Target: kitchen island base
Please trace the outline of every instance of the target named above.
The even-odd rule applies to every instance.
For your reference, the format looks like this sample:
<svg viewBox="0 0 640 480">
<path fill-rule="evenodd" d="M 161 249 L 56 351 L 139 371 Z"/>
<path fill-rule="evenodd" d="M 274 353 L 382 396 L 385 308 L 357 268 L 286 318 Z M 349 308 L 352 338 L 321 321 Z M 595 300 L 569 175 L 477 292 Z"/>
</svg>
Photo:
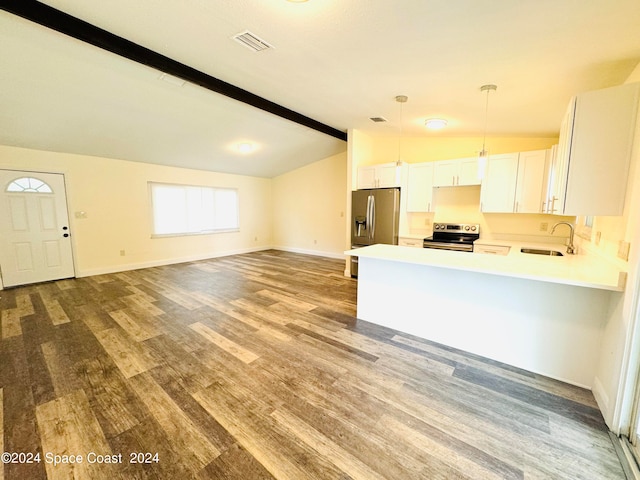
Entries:
<svg viewBox="0 0 640 480">
<path fill-rule="evenodd" d="M 358 283 L 357 314 L 358 318 L 537 373 L 585 388 L 592 388 L 599 354 L 602 335 L 609 309 L 621 293 L 607 290 L 418 264 L 361 256 Z"/>
</svg>

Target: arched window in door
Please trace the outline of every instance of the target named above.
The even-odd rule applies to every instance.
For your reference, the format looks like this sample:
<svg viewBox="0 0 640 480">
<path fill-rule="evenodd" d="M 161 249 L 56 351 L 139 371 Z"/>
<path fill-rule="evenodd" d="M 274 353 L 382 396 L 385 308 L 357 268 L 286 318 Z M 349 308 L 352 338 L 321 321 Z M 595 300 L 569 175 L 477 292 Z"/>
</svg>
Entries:
<svg viewBox="0 0 640 480">
<path fill-rule="evenodd" d="M 10 182 L 6 189 L 7 192 L 32 193 L 52 193 L 51 187 L 46 183 L 42 181 L 32 177 L 22 177 Z"/>
</svg>

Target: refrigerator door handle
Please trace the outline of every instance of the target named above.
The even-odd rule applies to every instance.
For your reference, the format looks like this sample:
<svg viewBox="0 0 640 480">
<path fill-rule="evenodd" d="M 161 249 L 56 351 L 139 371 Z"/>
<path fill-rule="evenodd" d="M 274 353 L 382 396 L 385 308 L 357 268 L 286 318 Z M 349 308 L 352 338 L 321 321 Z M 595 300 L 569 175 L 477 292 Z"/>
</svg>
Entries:
<svg viewBox="0 0 640 480">
<path fill-rule="evenodd" d="M 372 231 L 371 233 L 372 225 L 372 209 L 373 195 L 369 194 L 367 200 L 366 220 L 367 232 L 367 237 L 368 241 L 372 241 Z"/>
<path fill-rule="evenodd" d="M 372 211 L 371 218 L 371 226 L 370 231 L 371 235 L 371 239 L 372 243 L 374 241 L 375 231 L 375 220 L 376 222 L 375 215 L 375 198 L 372 194 L 371 197 L 371 213 Z"/>
</svg>

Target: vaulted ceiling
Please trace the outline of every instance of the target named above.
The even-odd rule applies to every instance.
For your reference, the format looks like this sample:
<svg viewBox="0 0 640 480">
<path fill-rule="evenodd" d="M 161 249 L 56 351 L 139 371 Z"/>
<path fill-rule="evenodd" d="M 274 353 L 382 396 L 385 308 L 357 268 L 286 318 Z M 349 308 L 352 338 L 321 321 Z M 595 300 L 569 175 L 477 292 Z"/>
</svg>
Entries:
<svg viewBox="0 0 640 480">
<path fill-rule="evenodd" d="M 82 0 L 47 0 L 44 4 L 228 84 L 336 130 L 360 129 L 376 135 L 399 136 L 401 117 L 403 135 L 480 136 L 484 130 L 486 98 L 479 87 L 490 82 L 499 86 L 490 96 L 488 134 L 506 136 L 557 136 L 561 117 L 572 94 L 623 83 L 640 60 L 640 2 L 636 0 L 309 0 L 301 4 L 284 0 L 114 0 L 90 3 Z M 183 83 L 157 69 L 132 61 L 6 11 L 0 11 L 0 144 L 267 177 L 272 177 L 345 150 L 347 144 L 339 138 L 207 89 L 191 81 Z M 272 47 L 255 53 L 231 37 L 247 30 Z M 447 118 L 450 126 L 437 133 L 426 131 L 423 120 L 430 117 Z M 245 141 L 254 147 L 250 153 L 239 153 L 237 145 Z M 401 94 L 410 97 L 401 109 L 394 96 Z M 388 122 L 373 123 L 370 117 L 384 117 Z M 0 8 L 10 11 L 9 2 L 0 2 Z"/>
</svg>

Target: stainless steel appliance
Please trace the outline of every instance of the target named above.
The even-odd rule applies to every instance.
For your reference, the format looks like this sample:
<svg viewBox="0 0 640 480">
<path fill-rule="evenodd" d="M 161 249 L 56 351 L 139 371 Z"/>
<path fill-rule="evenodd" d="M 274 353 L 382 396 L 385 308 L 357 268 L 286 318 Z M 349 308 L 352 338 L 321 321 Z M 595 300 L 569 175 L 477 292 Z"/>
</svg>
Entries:
<svg viewBox="0 0 640 480">
<path fill-rule="evenodd" d="M 480 226 L 476 224 L 435 223 L 433 229 L 433 236 L 423 239 L 423 248 L 431 248 L 460 251 L 473 252 L 473 242 L 479 238 Z"/>
<path fill-rule="evenodd" d="M 400 203 L 400 188 L 381 188 L 377 189 L 358 190 L 352 192 L 351 248 L 353 249 L 375 244 L 398 244 L 399 215 Z M 351 277 L 357 277 L 358 269 L 358 257 L 351 257 Z"/>
</svg>

